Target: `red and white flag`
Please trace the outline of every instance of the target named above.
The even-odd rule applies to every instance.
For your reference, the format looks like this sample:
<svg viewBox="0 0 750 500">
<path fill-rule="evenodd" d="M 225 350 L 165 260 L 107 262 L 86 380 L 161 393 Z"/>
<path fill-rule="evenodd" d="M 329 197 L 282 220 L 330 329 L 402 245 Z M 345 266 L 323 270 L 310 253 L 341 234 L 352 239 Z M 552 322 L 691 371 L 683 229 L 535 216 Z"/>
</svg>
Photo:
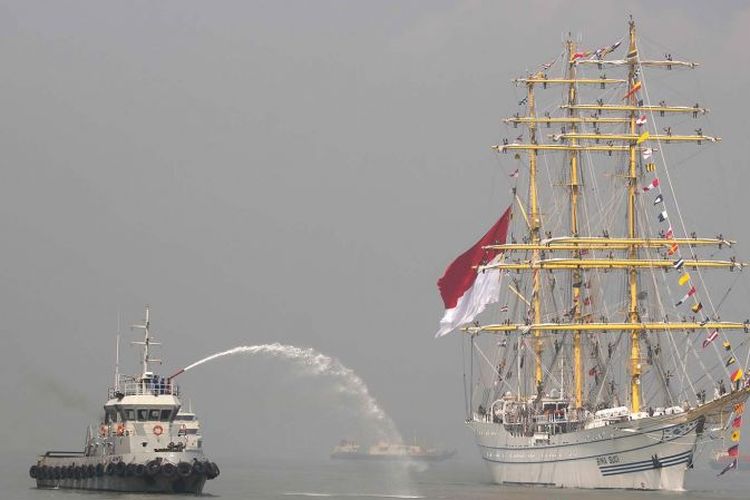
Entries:
<svg viewBox="0 0 750 500">
<path fill-rule="evenodd" d="M 659 186 L 659 180 L 658 178 L 654 178 L 649 185 L 645 186 L 642 188 L 644 192 L 647 192 Z"/>
<path fill-rule="evenodd" d="M 696 291 L 697 291 L 695 286 L 691 286 L 690 290 L 676 303 L 675 307 L 678 307 L 688 300 L 688 299 L 694 295 L 695 295 Z"/>
<path fill-rule="evenodd" d="M 637 126 L 641 126 L 646 124 L 647 122 L 647 118 L 645 114 L 644 114 L 637 118 L 635 122 Z"/>
<path fill-rule="evenodd" d="M 440 337 L 452 331 L 459 326 L 470 322 L 485 309 L 486 305 L 498 302 L 499 298 L 501 273 L 499 269 L 486 269 L 477 273 L 477 266 L 496 263 L 502 255 L 501 250 L 484 250 L 484 246 L 505 243 L 511 216 L 511 207 L 508 208 L 503 215 L 481 239 L 452 262 L 437 283 L 445 308 L 445 313 L 440 323 L 440 327 L 435 336 Z"/>
<path fill-rule="evenodd" d="M 719 331 L 717 330 L 713 330 L 703 341 L 702 346 L 704 349 L 709 345 L 715 340 L 717 339 L 719 335 Z"/>
</svg>

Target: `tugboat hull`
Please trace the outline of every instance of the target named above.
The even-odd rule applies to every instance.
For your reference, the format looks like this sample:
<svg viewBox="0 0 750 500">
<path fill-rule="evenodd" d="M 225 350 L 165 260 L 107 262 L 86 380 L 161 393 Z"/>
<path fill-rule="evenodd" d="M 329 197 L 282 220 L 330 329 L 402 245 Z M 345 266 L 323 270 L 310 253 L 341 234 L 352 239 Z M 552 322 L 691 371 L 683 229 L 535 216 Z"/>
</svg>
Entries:
<svg viewBox="0 0 750 500">
<path fill-rule="evenodd" d="M 217 465 L 208 461 L 194 460 L 190 462 L 181 461 L 177 462 L 167 461 L 162 457 L 156 458 L 152 455 L 133 455 L 123 460 L 104 462 L 86 457 L 75 458 L 51 457 L 45 456 L 36 465 L 32 466 L 29 472 L 39 488 L 56 488 L 130 492 L 167 493 L 189 493 L 200 494 L 206 481 L 217 477 L 220 472 Z"/>
<path fill-rule="evenodd" d="M 206 480 L 206 476 L 196 476 L 168 478 L 103 476 L 83 479 L 36 479 L 37 488 L 56 488 L 127 492 L 152 493 L 163 493 L 167 494 L 176 493 L 201 494 Z"/>
</svg>

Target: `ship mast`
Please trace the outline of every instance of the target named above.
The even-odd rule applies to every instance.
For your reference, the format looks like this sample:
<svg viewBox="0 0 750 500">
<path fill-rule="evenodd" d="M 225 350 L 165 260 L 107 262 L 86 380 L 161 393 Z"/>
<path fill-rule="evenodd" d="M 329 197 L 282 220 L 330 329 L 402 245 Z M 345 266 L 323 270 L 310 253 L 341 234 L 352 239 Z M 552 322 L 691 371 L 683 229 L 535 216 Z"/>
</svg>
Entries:
<svg viewBox="0 0 750 500">
<path fill-rule="evenodd" d="M 540 239 L 539 234 L 541 223 L 538 202 L 537 179 L 537 152 L 534 148 L 529 153 L 529 204 L 528 211 L 530 215 L 529 225 L 531 245 L 539 245 Z M 535 329 L 531 331 L 534 339 L 535 365 L 535 391 L 539 393 L 543 382 L 543 344 L 540 331 Z M 541 324 L 541 270 L 537 269 L 532 272 L 532 298 L 533 320 L 534 324 Z M 530 117 L 536 118 L 534 87 L 533 77 L 527 84 L 527 91 L 528 113 Z M 528 125 L 531 145 L 537 145 L 536 124 L 532 120 Z M 537 248 L 532 251 L 532 262 L 540 261 L 540 250 Z"/>
<path fill-rule="evenodd" d="M 570 173 L 570 231 L 572 237 L 578 237 L 578 197 L 579 193 L 578 170 L 579 151 L 569 151 Z M 575 410 L 581 409 L 583 404 L 583 368 L 581 352 L 581 330 L 575 330 L 573 334 L 574 382 L 575 392 Z M 567 51 L 568 59 L 567 77 L 570 81 L 567 101 L 570 106 L 575 105 L 577 100 L 576 85 L 576 66 L 573 58 L 576 50 L 575 42 L 570 37 L 567 43 Z M 576 323 L 580 322 L 581 312 L 580 295 L 581 271 L 575 270 L 571 272 L 574 311 L 573 318 Z M 571 121 L 571 126 L 573 133 L 578 133 L 577 122 Z M 572 118 L 575 112 L 573 108 L 569 108 L 567 115 Z M 575 258 L 580 258 L 580 250 L 576 249 L 573 253 Z M 573 139 L 570 144 L 577 145 L 577 141 Z"/>
<path fill-rule="evenodd" d="M 631 333 L 630 364 L 630 390 L 631 412 L 636 413 L 640 411 L 641 401 L 640 378 L 641 373 L 640 346 L 640 337 L 639 330 L 633 329 Z M 628 237 L 632 239 L 636 238 L 636 192 L 637 182 L 636 161 L 637 157 L 636 142 L 630 142 L 629 149 L 628 192 L 628 208 L 627 212 L 628 228 Z M 629 47 L 627 56 L 629 68 L 628 75 L 628 89 L 634 88 L 636 81 L 638 54 L 635 37 L 636 33 L 634 20 L 631 18 L 629 22 Z M 631 323 L 638 323 L 639 319 L 637 298 L 638 290 L 638 269 L 633 265 L 628 271 L 628 277 L 630 301 L 629 308 L 629 319 Z M 636 110 L 632 109 L 630 113 L 629 133 L 636 136 Z M 638 248 L 633 245 L 628 252 L 629 258 L 634 261 L 638 259 Z M 638 105 L 636 93 L 629 91 L 628 104 L 635 107 Z"/>
<path fill-rule="evenodd" d="M 639 306 L 639 276 L 643 270 L 651 272 L 679 270 L 681 286 L 691 279 L 686 270 L 718 269 L 740 270 L 747 265 L 734 259 L 699 258 L 692 249 L 710 246 L 731 246 L 734 242 L 721 236 L 710 238 L 694 235 L 677 237 L 672 230 L 649 236 L 638 225 L 639 155 L 645 160 L 665 145 L 691 143 L 698 144 L 719 142 L 721 138 L 704 135 L 700 128 L 693 134 L 672 134 L 670 126 L 658 134 L 654 116 L 698 116 L 708 112 L 698 104 L 687 106 L 644 103 L 636 92 L 646 92 L 640 71 L 642 67 L 670 70 L 674 67 L 695 68 L 697 63 L 674 60 L 668 53 L 663 60 L 640 59 L 638 52 L 635 23 L 631 18 L 629 24 L 628 51 L 626 59 L 606 59 L 602 57 L 618 48 L 620 41 L 595 53 L 581 50 L 571 38 L 566 42 L 567 64 L 564 77 L 550 78 L 544 73 L 554 62 L 513 81 L 526 87 L 527 115 L 506 118 L 504 122 L 529 128 L 529 141 L 504 142 L 494 147 L 500 153 L 528 153 L 529 179 L 528 202 L 521 209 L 529 231 L 527 241 L 485 246 L 511 255 L 502 262 L 478 267 L 478 272 L 490 269 L 531 273 L 532 297 L 525 301 L 528 307 L 522 322 L 468 326 L 463 329 L 474 336 L 482 332 L 532 334 L 535 359 L 534 375 L 537 396 L 543 387 L 545 368 L 543 364 L 543 338 L 557 334 L 572 334 L 573 395 L 576 410 L 588 406 L 589 401 L 584 401 L 584 362 L 582 348 L 583 336 L 625 332 L 629 341 L 625 346 L 627 390 L 631 414 L 640 413 L 643 407 L 641 337 L 650 334 L 671 336 L 674 332 L 704 331 L 714 336 L 733 330 L 750 330 L 750 322 L 727 322 L 703 313 L 681 321 L 670 320 L 659 300 L 659 313 Z M 626 231 L 620 236 L 581 234 L 581 199 L 582 189 L 581 152 L 626 155 Z M 562 152 L 568 156 L 564 165 L 569 181 L 569 236 L 541 236 L 541 208 L 539 202 L 537 160 L 539 153 Z M 588 271 L 621 272 L 626 294 L 624 315 L 613 323 L 604 315 L 596 322 L 592 314 L 584 316 L 582 287 Z M 541 278 L 543 272 L 570 272 L 572 307 L 562 323 L 554 317 L 543 322 Z M 540 84 L 545 88 L 551 85 L 563 85 L 566 90 L 561 116 L 537 116 L 535 93 Z M 603 88 L 610 84 L 627 86 L 622 101 L 606 104 L 602 98 L 593 103 L 579 102 L 579 87 L 589 85 Z M 578 65 L 627 69 L 627 78 L 590 77 L 579 76 Z M 562 126 L 560 133 L 550 135 L 551 143 L 539 139 L 539 124 Z M 625 126 L 616 133 L 598 130 L 600 124 Z M 691 259 L 680 257 L 679 247 L 690 249 Z M 680 306 L 696 292 L 691 284 L 691 292 L 675 305 Z M 703 306 L 694 298 L 693 312 L 698 313 Z M 592 251 L 608 251 L 608 257 L 598 257 Z M 647 171 L 654 172 L 655 164 L 648 164 Z M 655 205 L 663 200 L 660 189 Z M 644 126 L 649 114 L 651 127 Z M 660 214 L 659 223 L 668 218 Z M 549 294 L 554 304 L 553 289 Z M 583 117 L 582 112 L 594 112 Z"/>
<path fill-rule="evenodd" d="M 151 362 L 161 363 L 161 360 L 157 359 L 152 359 L 150 356 L 150 346 L 160 345 L 160 343 L 152 340 L 150 336 L 150 309 L 148 305 L 146 305 L 145 319 L 143 323 L 131 325 L 131 329 L 140 329 L 144 331 L 144 341 L 132 341 L 131 344 L 143 346 L 142 357 L 142 369 L 141 382 L 145 384 L 145 382 L 150 373 L 149 366 Z"/>
</svg>

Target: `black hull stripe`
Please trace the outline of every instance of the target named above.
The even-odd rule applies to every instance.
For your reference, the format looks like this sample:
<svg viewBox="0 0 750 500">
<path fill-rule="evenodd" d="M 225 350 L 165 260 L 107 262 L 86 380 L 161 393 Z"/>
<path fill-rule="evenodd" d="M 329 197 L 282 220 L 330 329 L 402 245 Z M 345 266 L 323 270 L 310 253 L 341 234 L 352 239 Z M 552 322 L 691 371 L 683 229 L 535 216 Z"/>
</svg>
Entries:
<svg viewBox="0 0 750 500">
<path fill-rule="evenodd" d="M 563 462 L 591 459 L 614 454 L 627 453 L 661 445 L 665 443 L 674 441 L 690 434 L 695 430 L 691 429 L 688 433 L 663 441 L 654 442 L 650 444 L 626 450 L 618 451 L 611 451 L 595 455 L 590 455 L 582 457 L 564 458 L 547 460 L 527 461 L 506 461 L 489 458 L 483 455 L 484 460 L 495 463 L 516 464 L 522 465 L 523 464 L 550 463 Z M 518 449 L 513 449 L 514 451 L 518 451 Z"/>
<path fill-rule="evenodd" d="M 654 462 L 650 459 L 645 460 L 623 464 L 606 465 L 600 466 L 601 471 L 606 471 L 637 466 L 648 464 L 652 464 Z M 663 462 L 679 459 L 689 456 L 692 452 L 692 450 L 688 451 L 665 457 L 658 459 Z"/>
<path fill-rule="evenodd" d="M 690 457 L 686 457 L 678 460 L 669 462 L 663 461 L 661 463 L 661 467 L 656 467 L 652 464 L 650 465 L 638 466 L 640 467 L 624 470 L 613 471 L 607 472 L 602 472 L 602 476 L 609 476 L 639 472 L 674 466 L 690 462 Z"/>
</svg>

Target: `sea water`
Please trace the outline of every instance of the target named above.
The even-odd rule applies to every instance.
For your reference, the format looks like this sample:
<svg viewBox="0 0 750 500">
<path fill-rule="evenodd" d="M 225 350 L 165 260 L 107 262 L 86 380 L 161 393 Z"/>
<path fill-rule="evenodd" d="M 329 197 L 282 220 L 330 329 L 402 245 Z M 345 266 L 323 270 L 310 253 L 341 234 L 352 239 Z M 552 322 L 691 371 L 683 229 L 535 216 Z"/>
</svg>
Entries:
<svg viewBox="0 0 750 500">
<path fill-rule="evenodd" d="M 741 471 L 716 478 L 716 472 L 698 463 L 695 469 L 688 472 L 687 487 L 691 490 L 683 493 L 606 490 L 580 490 L 530 487 L 505 487 L 492 484 L 488 473 L 477 457 L 464 457 L 418 467 L 376 462 L 321 459 L 315 460 L 283 459 L 247 459 L 216 456 L 222 471 L 218 478 L 206 483 L 203 496 L 228 500 L 245 500 L 266 499 L 289 500 L 311 498 L 343 499 L 364 498 L 409 498 L 475 500 L 503 499 L 512 500 L 579 500 L 598 499 L 615 500 L 660 498 L 713 499 L 731 499 L 748 498 L 750 487 L 750 472 Z M 38 490 L 28 475 L 28 463 L 32 457 L 16 457 L 15 461 L 4 455 L 0 464 L 0 498 L 4 500 L 97 500 L 101 499 L 134 500 L 156 500 L 176 497 L 168 495 L 121 494 L 108 492 L 88 492 L 69 490 Z M 405 467 L 409 492 L 402 492 L 403 485 L 394 486 L 391 479 L 394 466 Z"/>
</svg>

